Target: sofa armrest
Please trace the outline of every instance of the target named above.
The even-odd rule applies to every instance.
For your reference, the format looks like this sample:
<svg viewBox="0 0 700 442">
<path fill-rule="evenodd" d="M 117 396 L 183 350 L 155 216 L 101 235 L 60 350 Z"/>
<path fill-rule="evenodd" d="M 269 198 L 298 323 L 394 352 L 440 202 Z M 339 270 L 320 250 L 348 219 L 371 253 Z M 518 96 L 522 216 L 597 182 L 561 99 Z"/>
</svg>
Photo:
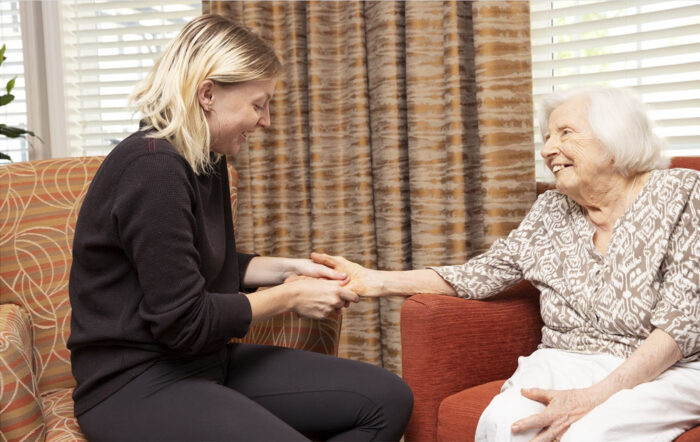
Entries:
<svg viewBox="0 0 700 442">
<path fill-rule="evenodd" d="M 432 441 L 436 439 L 436 429 L 438 410 L 441 401 L 446 397 L 467 388 L 494 380 L 507 378 L 513 373 L 517 365 L 517 357 L 533 352 L 540 341 L 542 323 L 539 311 L 539 292 L 529 283 L 523 282 L 490 299 L 481 301 L 426 294 L 413 296 L 404 303 L 401 310 L 401 329 L 403 376 L 414 392 L 414 409 L 406 434 L 406 440 Z"/>
<path fill-rule="evenodd" d="M 44 422 L 37 384 L 33 369 L 31 323 L 28 315 L 20 306 L 13 304 L 0 304 L 0 433 L 4 440 L 43 440 L 45 431 Z"/>
</svg>

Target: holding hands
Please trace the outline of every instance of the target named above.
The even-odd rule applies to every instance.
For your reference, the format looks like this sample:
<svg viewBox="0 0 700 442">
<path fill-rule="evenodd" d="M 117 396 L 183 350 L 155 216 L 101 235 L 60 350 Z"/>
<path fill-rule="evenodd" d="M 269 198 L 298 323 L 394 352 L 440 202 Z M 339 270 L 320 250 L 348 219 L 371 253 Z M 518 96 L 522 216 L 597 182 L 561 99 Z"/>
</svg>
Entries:
<svg viewBox="0 0 700 442">
<path fill-rule="evenodd" d="M 375 270 L 368 269 L 360 265 L 350 261 L 340 256 L 333 256 L 322 253 L 312 253 L 311 258 L 313 262 L 320 264 L 330 269 L 334 269 L 335 271 L 344 273 L 348 279 L 347 288 L 361 296 L 366 296 L 375 297 L 381 295 L 381 284 L 378 272 Z"/>
</svg>

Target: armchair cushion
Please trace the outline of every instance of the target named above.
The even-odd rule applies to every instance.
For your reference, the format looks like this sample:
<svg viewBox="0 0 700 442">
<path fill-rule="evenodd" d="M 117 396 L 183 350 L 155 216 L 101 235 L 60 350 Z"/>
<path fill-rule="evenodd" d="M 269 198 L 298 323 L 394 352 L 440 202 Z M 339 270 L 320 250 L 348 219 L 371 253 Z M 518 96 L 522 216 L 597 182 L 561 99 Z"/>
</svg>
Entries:
<svg viewBox="0 0 700 442">
<path fill-rule="evenodd" d="M 497 380 L 463 390 L 444 399 L 440 405 L 438 413 L 438 422 L 437 439 L 442 441 L 459 440 L 465 440 L 471 438 L 475 434 L 477 425 L 482 412 L 499 392 L 505 380 Z"/>
<path fill-rule="evenodd" d="M 37 440 L 44 437 L 44 421 L 38 393 L 38 387 L 33 372 L 31 325 L 28 316 L 20 306 L 12 304 L 1 304 L 0 309 L 0 433 L 4 440 Z"/>
</svg>

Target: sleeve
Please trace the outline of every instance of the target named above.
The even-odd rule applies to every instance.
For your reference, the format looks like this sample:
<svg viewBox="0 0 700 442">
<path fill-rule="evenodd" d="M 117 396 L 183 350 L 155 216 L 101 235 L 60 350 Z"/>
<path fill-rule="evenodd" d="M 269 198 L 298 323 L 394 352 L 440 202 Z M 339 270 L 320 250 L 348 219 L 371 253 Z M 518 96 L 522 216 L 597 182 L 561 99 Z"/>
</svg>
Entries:
<svg viewBox="0 0 700 442">
<path fill-rule="evenodd" d="M 238 257 L 237 261 L 238 263 L 238 276 L 240 283 L 240 291 L 243 293 L 252 293 L 259 289 L 256 287 L 244 287 L 243 283 L 246 271 L 252 259 L 260 255 L 254 254 L 237 253 Z"/>
<path fill-rule="evenodd" d="M 683 356 L 683 361 L 697 360 L 700 350 L 700 192 L 700 182 L 696 182 L 688 200 L 670 238 L 668 251 L 663 266 L 663 280 L 660 290 L 660 300 L 652 312 L 651 323 L 669 334 L 677 343 Z"/>
<path fill-rule="evenodd" d="M 496 240 L 489 250 L 482 254 L 473 258 L 461 265 L 434 267 L 430 267 L 455 289 L 459 297 L 474 299 L 481 299 L 490 297 L 515 284 L 523 279 L 522 258 L 530 251 L 536 230 L 541 222 L 541 215 L 553 198 L 555 192 L 547 192 L 540 196 L 518 227 L 505 238 Z"/>
<path fill-rule="evenodd" d="M 197 192 L 194 174 L 185 162 L 174 155 L 163 153 L 142 156 L 128 166 L 120 178 L 115 193 L 111 216 L 115 222 L 122 246 L 137 270 L 139 283 L 143 293 L 143 299 L 139 308 L 140 315 L 148 324 L 155 339 L 173 349 L 189 354 L 197 354 L 231 338 L 245 336 L 252 319 L 251 307 L 246 296 L 239 293 L 216 293 L 207 291 L 204 277 L 200 271 L 200 257 L 195 245 L 196 221 L 194 213 Z M 250 260 L 243 259 L 242 272 Z"/>
</svg>

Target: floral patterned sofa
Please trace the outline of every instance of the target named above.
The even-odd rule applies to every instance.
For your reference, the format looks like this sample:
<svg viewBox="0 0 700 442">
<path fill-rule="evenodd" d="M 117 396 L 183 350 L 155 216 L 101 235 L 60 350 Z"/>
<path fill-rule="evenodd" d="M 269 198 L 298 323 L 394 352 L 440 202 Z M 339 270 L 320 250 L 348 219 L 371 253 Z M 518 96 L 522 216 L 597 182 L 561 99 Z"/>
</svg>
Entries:
<svg viewBox="0 0 700 442">
<path fill-rule="evenodd" d="M 67 440 L 84 441 L 73 413 L 72 390 L 76 383 L 71 374 L 69 353 L 66 347 L 70 324 L 70 308 L 68 296 L 68 283 L 74 229 L 79 209 L 92 178 L 102 161 L 102 156 L 33 161 L 0 166 L 0 441 Z M 342 317 L 338 316 L 321 321 L 308 320 L 289 313 L 271 319 L 252 328 L 243 341 L 286 346 L 336 355 Z M 237 173 L 230 167 L 229 174 L 232 190 L 232 203 L 235 215 Z"/>
</svg>

